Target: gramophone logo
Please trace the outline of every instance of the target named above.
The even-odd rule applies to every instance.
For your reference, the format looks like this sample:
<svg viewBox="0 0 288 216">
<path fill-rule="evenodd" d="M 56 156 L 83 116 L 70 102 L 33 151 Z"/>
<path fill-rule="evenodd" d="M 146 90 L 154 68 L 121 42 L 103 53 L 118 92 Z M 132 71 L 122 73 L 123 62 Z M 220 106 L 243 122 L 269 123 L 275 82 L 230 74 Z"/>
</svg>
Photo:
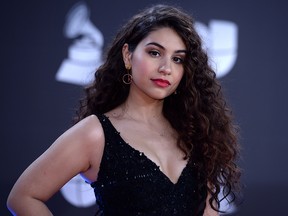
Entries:
<svg viewBox="0 0 288 216">
<path fill-rule="evenodd" d="M 102 61 L 103 34 L 93 25 L 89 19 L 89 11 L 87 7 L 84 3 L 80 2 L 73 7 L 68 13 L 66 23 L 64 30 L 65 36 L 68 38 L 76 38 L 80 36 L 80 38 L 75 40 L 68 50 L 68 58 L 63 61 L 56 75 L 56 80 L 78 85 L 84 85 L 90 82 L 96 69 L 101 65 Z M 222 77 L 229 73 L 233 67 L 237 59 L 238 37 L 238 28 L 236 24 L 228 21 L 212 20 L 208 26 L 196 21 L 196 28 L 203 40 L 203 44 L 211 60 L 210 64 L 215 71 L 218 78 Z"/>
<path fill-rule="evenodd" d="M 84 3 L 80 2 L 73 7 L 68 13 L 66 23 L 64 29 L 64 33 L 67 38 L 76 38 L 73 43 L 68 50 L 68 58 L 63 61 L 56 75 L 56 80 L 58 81 L 70 83 L 78 85 L 84 85 L 91 81 L 94 73 L 97 68 L 102 62 L 102 58 L 103 36 L 101 32 L 93 25 L 89 19 L 89 11 L 87 7 Z"/>
<path fill-rule="evenodd" d="M 56 75 L 56 81 L 65 82 L 78 85 L 85 85 L 91 81 L 95 71 L 102 63 L 103 34 L 93 25 L 89 19 L 89 11 L 86 5 L 82 2 L 75 4 L 68 13 L 66 23 L 64 29 L 65 37 L 75 39 L 71 46 L 68 49 L 68 58 L 63 61 Z M 238 39 L 238 28 L 236 24 L 228 21 L 212 20 L 208 26 L 196 21 L 196 29 L 202 38 L 204 49 L 206 49 L 211 60 L 210 65 L 215 71 L 218 78 L 223 77 L 231 71 L 237 59 Z"/>
</svg>

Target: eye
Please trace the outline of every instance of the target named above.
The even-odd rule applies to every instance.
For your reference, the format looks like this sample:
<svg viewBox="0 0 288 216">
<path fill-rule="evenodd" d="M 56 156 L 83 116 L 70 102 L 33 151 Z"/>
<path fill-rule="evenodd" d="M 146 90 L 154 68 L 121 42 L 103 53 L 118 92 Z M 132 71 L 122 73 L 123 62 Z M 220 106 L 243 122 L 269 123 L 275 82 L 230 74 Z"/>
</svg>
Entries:
<svg viewBox="0 0 288 216">
<path fill-rule="evenodd" d="M 151 55 L 151 56 L 156 57 L 160 56 L 160 52 L 155 50 L 151 50 L 147 52 Z"/>
<path fill-rule="evenodd" d="M 178 64 L 182 64 L 184 62 L 183 58 L 178 57 L 174 57 L 172 58 L 174 62 Z"/>
</svg>

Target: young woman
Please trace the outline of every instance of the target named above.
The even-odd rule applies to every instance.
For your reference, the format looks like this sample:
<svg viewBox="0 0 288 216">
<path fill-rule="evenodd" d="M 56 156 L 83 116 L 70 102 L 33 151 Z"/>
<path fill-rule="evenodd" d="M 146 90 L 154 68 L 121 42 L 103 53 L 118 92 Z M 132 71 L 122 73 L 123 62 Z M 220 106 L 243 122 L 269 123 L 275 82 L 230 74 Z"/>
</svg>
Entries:
<svg viewBox="0 0 288 216">
<path fill-rule="evenodd" d="M 89 182 L 94 189 L 100 215 L 202 215 L 207 216 L 218 215 L 220 201 L 217 196 L 223 188 L 225 198 L 234 198 L 234 191 L 237 187 L 240 173 L 236 163 L 238 148 L 236 131 L 214 72 L 208 64 L 208 58 L 201 46 L 201 41 L 194 27 L 194 22 L 190 16 L 181 10 L 174 7 L 163 5 L 156 5 L 136 15 L 119 31 L 109 49 L 104 64 L 95 72 L 95 82 L 86 88 L 86 96 L 81 102 L 75 125 L 58 138 L 49 149 L 27 168 L 17 181 L 8 198 L 8 208 L 16 215 L 52 215 L 44 203 L 73 177 L 79 173 Z"/>
</svg>

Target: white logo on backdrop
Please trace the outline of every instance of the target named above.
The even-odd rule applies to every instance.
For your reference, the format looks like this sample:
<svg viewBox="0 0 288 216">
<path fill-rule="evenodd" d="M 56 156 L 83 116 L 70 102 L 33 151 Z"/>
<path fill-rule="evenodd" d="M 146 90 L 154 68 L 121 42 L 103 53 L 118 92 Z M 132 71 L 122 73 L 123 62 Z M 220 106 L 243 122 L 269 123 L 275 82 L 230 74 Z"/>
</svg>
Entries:
<svg viewBox="0 0 288 216">
<path fill-rule="evenodd" d="M 56 75 L 56 81 L 65 82 L 78 85 L 87 85 L 93 78 L 94 72 L 102 64 L 102 59 L 103 35 L 89 19 L 89 11 L 87 7 L 84 3 L 80 2 L 73 7 L 68 13 L 64 32 L 66 37 L 74 40 L 72 44 L 68 49 L 68 58 L 63 61 Z M 220 20 L 211 20 L 208 26 L 196 21 L 196 28 L 203 41 L 203 48 L 206 49 L 210 59 L 210 65 L 215 71 L 218 78 L 222 77 L 229 73 L 233 67 L 237 59 L 238 39 L 238 28 L 236 24 L 232 22 Z"/>
<path fill-rule="evenodd" d="M 94 192 L 92 188 L 89 184 L 84 182 L 84 179 L 79 175 L 77 175 L 73 178 L 61 188 L 61 192 L 63 196 L 68 202 L 74 206 L 79 207 L 87 207 L 91 206 L 96 203 L 95 202 L 95 197 Z"/>
<path fill-rule="evenodd" d="M 66 23 L 64 29 L 64 33 L 67 38 L 75 39 L 72 44 L 68 50 L 68 58 L 63 61 L 56 75 L 56 80 L 58 81 L 70 83 L 78 85 L 84 85 L 88 83 L 92 80 L 94 73 L 96 69 L 102 62 L 102 58 L 103 36 L 101 32 L 93 25 L 89 19 L 89 11 L 87 7 L 84 3 L 80 2 L 73 7 L 68 13 Z"/>
<path fill-rule="evenodd" d="M 66 37 L 74 40 L 68 51 L 68 58 L 63 61 L 56 75 L 56 79 L 57 81 L 80 85 L 85 85 L 92 81 L 95 70 L 102 64 L 102 58 L 103 36 L 101 32 L 93 25 L 89 19 L 89 11 L 87 7 L 84 3 L 80 2 L 71 8 L 67 15 L 66 23 L 64 28 L 64 32 Z M 238 29 L 236 24 L 226 21 L 212 20 L 208 27 L 198 21 L 196 24 L 196 28 L 203 40 L 203 48 L 206 49 L 209 56 L 212 60 L 210 63 L 215 70 L 218 78 L 224 76 L 230 72 L 236 61 L 237 55 Z M 61 192 L 64 198 L 71 204 L 77 207 L 87 207 L 92 206 L 95 202 L 94 192 L 90 185 L 84 182 L 83 178 L 79 175 L 77 175 L 61 188 Z M 221 203 L 221 209 L 231 213 L 235 211 L 235 207 L 226 203 L 224 199 Z"/>
<path fill-rule="evenodd" d="M 227 21 L 215 20 L 211 20 L 208 27 L 200 22 L 196 22 L 196 29 L 201 37 L 203 42 L 203 48 L 206 49 L 211 61 L 210 62 L 211 67 L 214 69 L 218 78 L 222 77 L 229 73 L 234 65 L 236 61 L 237 56 L 238 40 L 238 28 L 236 24 L 232 22 Z"/>
<path fill-rule="evenodd" d="M 225 197 L 223 200 L 223 187 L 222 187 L 220 192 L 218 196 L 218 199 L 221 200 L 220 205 L 220 206 L 219 210 L 223 212 L 226 212 L 224 213 L 219 214 L 222 216 L 223 215 L 234 213 L 237 211 L 237 207 L 235 205 L 228 202 L 229 198 L 230 198 L 232 197 L 228 196 L 228 201 Z"/>
</svg>

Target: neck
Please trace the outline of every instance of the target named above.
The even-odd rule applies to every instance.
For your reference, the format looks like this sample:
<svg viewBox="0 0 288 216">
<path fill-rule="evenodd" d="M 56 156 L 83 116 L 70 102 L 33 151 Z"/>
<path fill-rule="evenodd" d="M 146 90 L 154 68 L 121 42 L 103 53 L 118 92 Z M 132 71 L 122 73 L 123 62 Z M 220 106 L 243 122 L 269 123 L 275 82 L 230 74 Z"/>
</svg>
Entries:
<svg viewBox="0 0 288 216">
<path fill-rule="evenodd" d="M 130 95 L 129 96 L 125 102 L 121 107 L 124 115 L 126 114 L 128 118 L 129 117 L 139 121 L 146 122 L 151 122 L 151 120 L 159 120 L 164 118 L 163 115 L 163 104 L 164 100 L 150 100 L 152 99 L 146 100 L 142 98 L 132 97 L 134 96 Z"/>
</svg>

